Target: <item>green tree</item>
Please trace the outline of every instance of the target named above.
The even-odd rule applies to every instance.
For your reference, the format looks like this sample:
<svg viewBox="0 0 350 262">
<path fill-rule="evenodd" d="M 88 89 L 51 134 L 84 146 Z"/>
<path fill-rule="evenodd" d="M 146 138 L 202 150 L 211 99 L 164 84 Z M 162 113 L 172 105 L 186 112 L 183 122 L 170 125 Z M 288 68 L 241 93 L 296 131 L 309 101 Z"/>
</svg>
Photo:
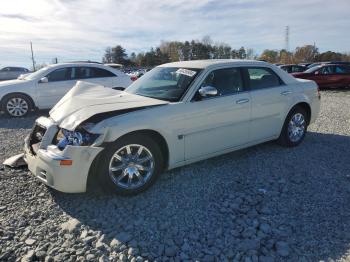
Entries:
<svg viewBox="0 0 350 262">
<path fill-rule="evenodd" d="M 279 60 L 279 52 L 275 50 L 265 49 L 261 55 L 260 54 L 260 59 L 271 63 L 277 63 Z"/>
</svg>

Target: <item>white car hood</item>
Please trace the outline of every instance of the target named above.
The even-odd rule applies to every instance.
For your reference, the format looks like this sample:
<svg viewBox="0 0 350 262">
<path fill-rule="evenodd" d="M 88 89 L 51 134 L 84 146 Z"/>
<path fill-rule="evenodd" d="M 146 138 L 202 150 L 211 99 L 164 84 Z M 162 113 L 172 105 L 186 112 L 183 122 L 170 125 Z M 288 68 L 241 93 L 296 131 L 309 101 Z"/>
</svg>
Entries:
<svg viewBox="0 0 350 262">
<path fill-rule="evenodd" d="M 15 85 L 23 85 L 27 83 L 29 81 L 27 80 L 23 80 L 13 79 L 15 80 L 11 80 L 1 81 L 0 83 L 0 87 L 6 86 L 4 87 Z"/>
<path fill-rule="evenodd" d="M 140 96 L 98 85 L 91 83 L 78 81 L 76 85 L 50 110 L 50 117 L 61 127 L 70 130 L 74 130 L 80 123 L 97 114 L 114 111 L 157 105 L 168 104 L 168 102 L 151 98 Z"/>
</svg>

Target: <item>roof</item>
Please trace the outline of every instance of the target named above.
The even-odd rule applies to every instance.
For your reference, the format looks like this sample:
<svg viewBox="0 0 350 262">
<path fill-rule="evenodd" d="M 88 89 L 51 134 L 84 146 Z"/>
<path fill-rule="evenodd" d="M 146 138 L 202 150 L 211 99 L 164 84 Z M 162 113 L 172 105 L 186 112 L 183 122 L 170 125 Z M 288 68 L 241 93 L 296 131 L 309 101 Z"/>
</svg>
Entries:
<svg viewBox="0 0 350 262">
<path fill-rule="evenodd" d="M 253 60 L 232 59 L 210 59 L 208 60 L 200 60 L 182 61 L 169 63 L 161 65 L 163 67 L 178 67 L 193 68 L 197 68 L 201 69 L 209 67 L 209 66 L 218 65 L 230 64 L 235 65 L 245 65 L 249 64 L 256 65 L 265 65 L 269 63 Z"/>
</svg>

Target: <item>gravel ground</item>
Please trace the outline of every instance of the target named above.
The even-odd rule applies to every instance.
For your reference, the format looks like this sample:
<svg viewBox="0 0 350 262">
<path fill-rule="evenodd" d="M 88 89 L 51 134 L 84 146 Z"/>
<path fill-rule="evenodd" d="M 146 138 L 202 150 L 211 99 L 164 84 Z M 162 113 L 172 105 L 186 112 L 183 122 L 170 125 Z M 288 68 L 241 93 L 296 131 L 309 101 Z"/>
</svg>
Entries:
<svg viewBox="0 0 350 262">
<path fill-rule="evenodd" d="M 280 147 L 271 142 L 204 161 L 165 173 L 150 190 L 135 197 L 121 197 L 100 192 L 84 194 L 63 194 L 50 189 L 40 183 L 25 169 L 11 170 L 0 166 L 0 261 L 187 261 L 350 261 L 350 91 L 323 91 L 322 96 L 322 108 L 317 122 L 309 127 L 309 132 L 304 142 L 298 147 L 290 149 Z M 6 119 L 0 115 L 0 163 L 8 157 L 21 152 L 22 142 L 37 116 L 48 112 L 41 112 L 26 119 Z"/>
</svg>

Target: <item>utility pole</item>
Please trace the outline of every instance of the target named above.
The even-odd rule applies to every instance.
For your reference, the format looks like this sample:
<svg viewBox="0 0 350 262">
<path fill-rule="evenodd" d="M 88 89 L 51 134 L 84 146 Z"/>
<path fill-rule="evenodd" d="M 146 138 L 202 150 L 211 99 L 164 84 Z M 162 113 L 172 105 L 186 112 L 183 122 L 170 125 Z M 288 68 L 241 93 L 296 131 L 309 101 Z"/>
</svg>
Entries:
<svg viewBox="0 0 350 262">
<path fill-rule="evenodd" d="M 31 51 L 32 61 L 33 67 L 33 71 L 37 71 L 35 69 L 35 62 L 33 53 L 32 42 L 30 42 Z"/>
<path fill-rule="evenodd" d="M 285 48 L 288 53 L 289 51 L 289 26 L 286 26 L 285 35 Z"/>
</svg>

